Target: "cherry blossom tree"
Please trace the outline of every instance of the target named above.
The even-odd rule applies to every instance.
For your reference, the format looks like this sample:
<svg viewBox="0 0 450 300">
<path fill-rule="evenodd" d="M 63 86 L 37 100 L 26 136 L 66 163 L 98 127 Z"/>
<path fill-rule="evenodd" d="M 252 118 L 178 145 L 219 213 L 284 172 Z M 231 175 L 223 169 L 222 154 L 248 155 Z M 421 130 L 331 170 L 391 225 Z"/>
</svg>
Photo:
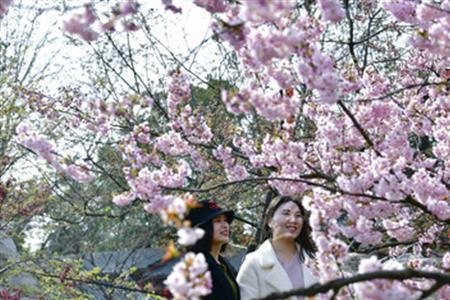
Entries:
<svg viewBox="0 0 450 300">
<path fill-rule="evenodd" d="M 66 139 L 75 134 L 86 136 L 82 145 L 113 144 L 126 163 L 121 175 L 127 182 L 126 188 L 111 199 L 116 206 L 139 205 L 148 213 L 159 215 L 166 225 L 178 228 L 179 246 L 191 243 L 202 234 L 191 228 L 183 219 L 199 198 L 214 196 L 223 203 L 253 217 L 246 222 L 255 225 L 268 194 L 301 195 L 309 212 L 313 238 L 318 248 L 317 259 L 313 261 L 322 284 L 304 290 L 292 291 L 289 295 L 319 295 L 325 299 L 419 299 L 434 294 L 443 299 L 450 298 L 449 276 L 448 231 L 450 220 L 450 118 L 449 71 L 450 59 L 450 1 L 372 1 L 196 0 L 191 3 L 213 14 L 212 36 L 204 40 L 216 42 L 224 57 L 231 57 L 226 73 L 217 73 L 215 84 L 195 72 L 168 49 L 163 49 L 172 59 L 164 73 L 157 74 L 164 83 L 161 90 L 148 84 L 138 72 L 136 57 L 116 47 L 116 55 L 124 64 L 123 72 L 132 72 L 132 85 L 104 59 L 103 64 L 126 87 L 117 93 L 102 91 L 102 96 L 94 99 L 81 94 L 53 97 L 32 89 L 25 89 L 24 97 L 33 103 L 42 118 L 62 125 Z M 154 36 L 136 0 L 118 3 L 104 19 L 94 5 L 88 5 L 65 21 L 64 31 L 92 45 L 107 40 L 114 42 L 114 36 L 144 33 L 157 50 L 165 46 Z M 60 159 L 61 152 L 51 138 L 38 132 L 31 124 L 24 124 L 17 129 L 17 141 L 40 156 L 58 172 L 81 182 L 88 182 L 102 172 L 87 150 L 83 159 Z M 207 277 L 198 277 L 205 266 L 202 256 L 186 254 L 166 281 L 176 299 L 197 298 L 207 293 L 210 282 Z M 356 276 L 343 268 L 351 252 L 384 254 L 384 260 L 374 256 L 361 261 Z M 163 0 L 162 4 L 176 18 L 184 12 L 175 1 Z M 422 256 L 437 256 L 437 265 L 423 265 L 416 259 Z M 416 257 L 402 265 L 393 258 L 410 252 Z M 196 99 L 195 90 L 199 86 L 211 93 L 207 99 Z M 242 191 L 253 190 L 251 201 L 259 204 L 253 207 L 238 192 Z M 232 188 L 237 191 L 234 197 L 224 197 Z M 11 1 L 3 1 L 0 8 L 6 7 Z M 288 294 L 268 297 L 274 299 Z"/>
</svg>

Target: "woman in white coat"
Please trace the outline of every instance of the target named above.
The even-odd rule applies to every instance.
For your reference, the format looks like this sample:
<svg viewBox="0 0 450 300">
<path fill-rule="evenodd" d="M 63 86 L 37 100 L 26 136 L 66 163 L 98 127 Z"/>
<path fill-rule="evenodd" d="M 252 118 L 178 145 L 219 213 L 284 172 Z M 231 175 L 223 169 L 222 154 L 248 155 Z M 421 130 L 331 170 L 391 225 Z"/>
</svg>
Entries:
<svg viewBox="0 0 450 300">
<path fill-rule="evenodd" d="M 305 219 L 305 211 L 299 199 L 283 196 L 277 196 L 271 202 L 267 210 L 262 229 L 263 244 L 254 252 L 247 255 L 239 271 L 237 279 L 240 289 L 242 300 L 247 300 L 261 298 L 276 292 L 284 292 L 299 288 L 306 288 L 319 281 L 305 265 L 305 254 L 313 258 L 315 248 L 309 236 L 309 227 Z M 292 297 L 288 300 L 303 299 L 300 297 Z"/>
</svg>

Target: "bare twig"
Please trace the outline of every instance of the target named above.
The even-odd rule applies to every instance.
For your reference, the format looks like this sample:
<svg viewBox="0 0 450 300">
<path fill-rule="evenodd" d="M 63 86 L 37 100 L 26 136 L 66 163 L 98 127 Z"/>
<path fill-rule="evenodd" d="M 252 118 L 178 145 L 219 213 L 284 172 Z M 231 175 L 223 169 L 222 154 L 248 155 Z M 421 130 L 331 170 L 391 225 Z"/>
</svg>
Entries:
<svg viewBox="0 0 450 300">
<path fill-rule="evenodd" d="M 135 292 L 145 294 L 155 294 L 154 291 L 143 289 L 133 288 L 122 285 L 116 285 L 110 282 L 98 280 L 94 280 L 84 279 L 69 277 L 64 277 L 64 281 L 68 281 L 86 284 L 104 287 L 106 288 L 110 288 L 127 291 L 130 292 Z M 57 275 L 48 273 L 32 271 L 28 272 L 32 274 L 39 277 L 46 277 L 55 278 L 59 280 L 61 275 Z"/>
<path fill-rule="evenodd" d="M 347 19 L 349 27 L 349 33 L 348 44 L 350 53 L 353 61 L 357 69 L 359 70 L 358 60 L 354 49 L 354 27 L 353 20 L 350 14 L 350 7 L 349 2 L 348 0 L 344 0 L 344 5 Z"/>
<path fill-rule="evenodd" d="M 367 102 L 383 100 L 410 89 L 421 87 L 430 86 L 435 86 L 439 85 L 448 84 L 447 80 L 442 82 L 426 82 L 415 84 L 408 85 L 386 94 L 379 97 L 373 98 L 359 99 L 356 101 L 361 102 Z"/>
</svg>

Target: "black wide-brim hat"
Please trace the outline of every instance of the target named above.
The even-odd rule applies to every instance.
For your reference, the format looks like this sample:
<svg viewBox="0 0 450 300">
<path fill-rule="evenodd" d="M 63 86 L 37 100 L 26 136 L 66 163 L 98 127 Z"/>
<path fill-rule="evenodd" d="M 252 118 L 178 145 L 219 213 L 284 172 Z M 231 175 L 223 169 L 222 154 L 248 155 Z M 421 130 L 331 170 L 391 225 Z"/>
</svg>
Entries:
<svg viewBox="0 0 450 300">
<path fill-rule="evenodd" d="M 190 221 L 192 227 L 199 226 L 204 224 L 218 216 L 222 214 L 226 216 L 228 223 L 231 223 L 234 219 L 234 212 L 231 210 L 224 210 L 218 206 L 216 202 L 212 200 L 205 201 L 200 201 L 198 207 L 190 209 L 188 215 L 186 219 Z"/>
</svg>

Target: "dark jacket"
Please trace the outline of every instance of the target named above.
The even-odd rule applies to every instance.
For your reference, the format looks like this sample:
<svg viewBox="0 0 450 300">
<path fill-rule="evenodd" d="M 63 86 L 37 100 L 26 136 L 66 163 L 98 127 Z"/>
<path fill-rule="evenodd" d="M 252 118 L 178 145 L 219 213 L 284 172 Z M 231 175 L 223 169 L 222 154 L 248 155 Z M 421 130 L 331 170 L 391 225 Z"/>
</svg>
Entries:
<svg viewBox="0 0 450 300">
<path fill-rule="evenodd" d="M 202 299 L 207 300 L 240 300 L 239 287 L 235 279 L 237 274 L 232 266 L 226 259 L 219 255 L 219 260 L 222 264 L 226 266 L 231 276 L 229 276 L 234 282 L 236 287 L 237 293 L 238 298 L 236 299 L 234 295 L 232 287 L 231 287 L 222 267 L 216 262 L 209 252 L 203 253 L 205 257 L 208 264 L 208 268 L 211 274 L 212 282 L 213 286 L 212 293 L 202 298 Z"/>
</svg>

